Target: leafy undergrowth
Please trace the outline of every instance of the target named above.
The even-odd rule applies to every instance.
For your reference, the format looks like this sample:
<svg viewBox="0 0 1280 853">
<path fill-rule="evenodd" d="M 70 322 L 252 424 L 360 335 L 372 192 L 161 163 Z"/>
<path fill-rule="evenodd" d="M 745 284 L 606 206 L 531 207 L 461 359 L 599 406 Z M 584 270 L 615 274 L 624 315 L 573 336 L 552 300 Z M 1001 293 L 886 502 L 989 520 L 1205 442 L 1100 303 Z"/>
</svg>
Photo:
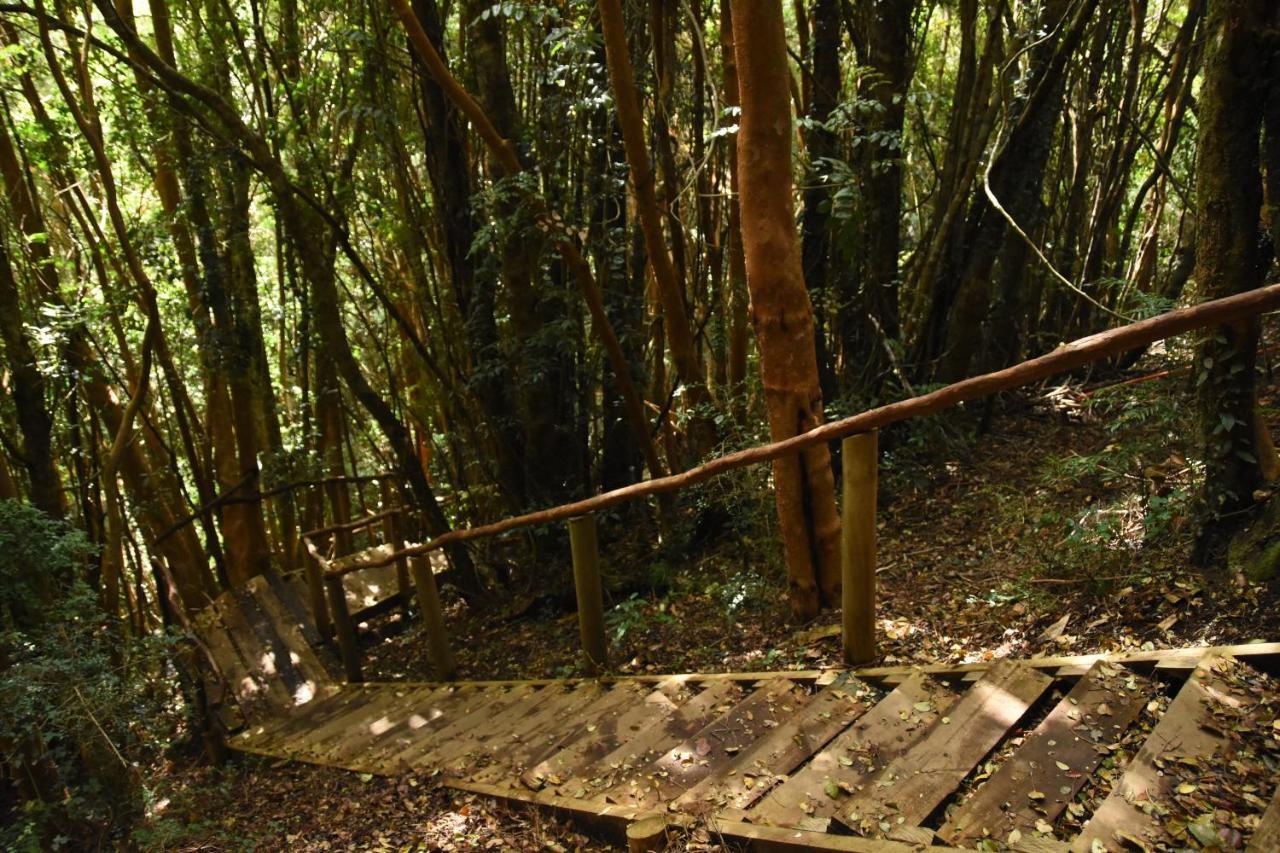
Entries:
<svg viewBox="0 0 1280 853">
<path fill-rule="evenodd" d="M 1008 402 L 987 433 L 975 442 L 964 418 L 897 437 L 883 465 L 879 524 L 878 631 L 883 663 L 910 664 L 1225 644 L 1280 637 L 1280 595 L 1266 586 L 1197 569 L 1190 563 L 1197 471 L 1183 377 L 1169 376 L 1101 388 L 1057 387 Z M 385 780 L 318 768 L 238 760 L 228 771 L 175 771 L 170 803 L 148 825 L 157 834 L 139 846 L 171 849 L 592 849 L 592 842 L 544 815 L 433 787 L 427 780 Z M 770 503 L 743 490 L 716 495 L 738 522 L 700 540 L 680 561 L 645 540 L 605 544 L 605 577 L 616 584 L 606 598 L 613 672 L 761 671 L 839 667 L 838 611 L 804 627 L 791 623 Z M 563 600 L 532 598 L 497 612 L 472 614 L 458 601 L 448 606 L 449 630 L 463 678 L 536 678 L 580 675 L 576 616 Z M 416 622 L 392 613 L 366 632 L 366 678 L 431 680 L 429 658 Z M 165 842 L 161 832 L 201 816 L 204 828 Z M 1124 762 L 1116 758 L 1100 773 L 1098 797 Z M 1185 817 L 1192 836 L 1200 802 Z M 1277 408 L 1273 391 L 1262 400 L 1269 413 Z M 1148 721 L 1132 731 L 1134 749 Z"/>
</svg>

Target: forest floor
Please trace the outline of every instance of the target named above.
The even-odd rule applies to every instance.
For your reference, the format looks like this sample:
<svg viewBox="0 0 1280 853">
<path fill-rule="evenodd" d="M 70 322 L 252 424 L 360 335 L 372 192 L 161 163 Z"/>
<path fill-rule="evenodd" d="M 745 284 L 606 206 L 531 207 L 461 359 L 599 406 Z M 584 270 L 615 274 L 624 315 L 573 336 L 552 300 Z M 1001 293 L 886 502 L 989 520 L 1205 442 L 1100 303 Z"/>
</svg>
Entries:
<svg viewBox="0 0 1280 853">
<path fill-rule="evenodd" d="M 1194 468 L 1185 374 L 1156 375 L 1165 365 L 1149 357 L 1130 381 L 1051 387 L 1006 402 L 986 433 L 975 439 L 978 415 L 927 422 L 914 433 L 897 436 L 882 468 L 878 628 L 885 663 L 911 664 L 1222 644 L 1280 637 L 1280 594 L 1240 576 L 1206 574 L 1192 565 Z M 164 807 L 137 838 L 141 847 L 156 849 L 608 849 L 547 816 L 435 787 L 428 778 L 384 779 L 291 764 L 238 758 L 224 770 L 173 767 Z M 721 492 L 719 498 L 748 517 L 748 523 L 690 535 L 684 546 L 693 555 L 677 566 L 642 542 L 606 544 L 606 572 L 628 579 L 607 603 L 614 670 L 620 673 L 810 669 L 839 666 L 838 611 L 802 628 L 789 621 L 769 502 Z M 559 678 L 577 673 L 575 614 L 557 602 L 528 596 L 503 613 L 472 615 L 457 603 L 448 615 L 463 678 Z M 399 631 L 395 613 L 369 632 L 367 678 L 430 680 L 425 643 L 414 623 Z M 1273 387 L 1262 400 L 1274 428 L 1280 428 L 1280 402 Z"/>
</svg>

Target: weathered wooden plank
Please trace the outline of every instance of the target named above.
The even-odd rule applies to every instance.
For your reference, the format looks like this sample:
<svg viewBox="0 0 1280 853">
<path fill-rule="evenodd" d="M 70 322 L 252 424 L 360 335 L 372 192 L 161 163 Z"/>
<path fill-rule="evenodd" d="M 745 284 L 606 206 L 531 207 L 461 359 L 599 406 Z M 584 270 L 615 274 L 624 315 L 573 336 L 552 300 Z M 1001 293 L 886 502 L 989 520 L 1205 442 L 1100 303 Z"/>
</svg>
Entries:
<svg viewBox="0 0 1280 853">
<path fill-rule="evenodd" d="M 341 763 L 345 744 L 356 738 L 371 725 L 408 698 L 411 690 L 399 689 L 392 685 L 381 685 L 380 689 L 368 690 L 363 700 L 349 705 L 347 711 L 336 715 L 299 739 L 302 747 L 296 751 L 297 757 L 331 766 L 346 766 Z"/>
<path fill-rule="evenodd" d="M 507 784 L 517 784 L 517 779 L 529 760 L 536 754 L 551 746 L 547 741 L 548 736 L 554 739 L 556 730 L 562 731 L 566 721 L 576 719 L 589 707 L 606 695 L 607 688 L 595 683 L 585 683 L 542 703 L 538 709 L 505 730 L 480 741 L 467 753 L 447 763 L 446 769 L 470 777 L 481 777 L 486 780 L 501 779 Z"/>
<path fill-rule="evenodd" d="M 547 704 L 563 696 L 568 691 L 558 685 L 539 689 L 529 688 L 517 688 L 508 702 L 507 697 L 489 709 L 479 708 L 430 737 L 426 750 L 414 761 L 417 765 L 445 771 L 462 757 L 470 754 L 483 747 L 487 739 L 507 733 L 524 724 Z"/>
<path fill-rule="evenodd" d="M 860 681 L 843 678 L 824 688 L 793 715 L 746 747 L 718 772 L 689 788 L 674 804 L 678 808 L 697 814 L 721 808 L 746 809 L 767 792 L 774 782 L 790 773 L 868 710 L 878 694 Z"/>
<path fill-rule="evenodd" d="M 600 796 L 606 789 L 638 772 L 653 760 L 684 740 L 721 714 L 735 703 L 742 694 L 741 686 L 731 682 L 714 682 L 682 704 L 658 723 L 638 731 L 612 751 L 560 786 L 559 790 L 578 796 Z"/>
<path fill-rule="evenodd" d="M 863 715 L 850 727 L 835 738 L 808 763 L 782 784 L 769 792 L 748 811 L 750 822 L 785 827 L 803 827 L 825 829 L 830 819 L 844 804 L 846 791 L 855 791 L 888 763 L 911 747 L 959 700 L 959 696 L 941 683 L 917 671 Z M 829 796 L 828 790 L 836 791 L 836 797 Z"/>
<path fill-rule="evenodd" d="M 533 791 L 545 785 L 557 786 L 615 749 L 643 728 L 652 725 L 670 715 L 677 707 L 677 702 L 682 701 L 680 685 L 672 681 L 665 689 L 647 690 L 638 701 L 617 706 L 595 720 L 576 723 L 580 735 L 562 744 L 559 750 L 530 767 L 521 774 L 521 782 Z M 634 685 L 638 690 L 645 691 L 646 685 Z"/>
<path fill-rule="evenodd" d="M 1040 820 L 1051 825 L 1086 782 L 1107 752 L 1105 744 L 1115 743 L 1141 711 L 1151 694 L 1150 682 L 1130 671 L 1098 661 L 1026 739 L 1013 755 L 961 805 L 955 809 L 937 835 L 946 843 L 959 844 L 987 836 L 1004 840 L 1015 829 L 1028 836 Z M 1036 799 L 1027 794 L 1032 791 L 1044 794 Z"/>
<path fill-rule="evenodd" d="M 399 734 L 405 731 L 413 731 L 411 724 L 427 717 L 423 712 L 433 707 L 433 697 L 436 692 L 428 688 L 420 688 L 407 691 L 379 704 L 377 709 L 380 713 L 370 713 L 356 726 L 331 743 L 324 755 L 327 763 L 368 772 L 376 762 L 376 747 L 396 742 Z"/>
<path fill-rule="evenodd" d="M 1246 848 L 1246 853 L 1272 853 L 1280 849 L 1280 784 L 1277 784 L 1273 797 L 1262 816 L 1260 822 L 1254 831 Z"/>
<path fill-rule="evenodd" d="M 250 590 L 268 618 L 275 624 L 278 635 L 287 648 L 292 662 L 305 681 L 311 682 L 314 696 L 325 684 L 335 684 L 335 679 L 317 655 L 304 630 L 304 625 L 276 593 L 276 587 L 259 577 L 250 582 Z"/>
<path fill-rule="evenodd" d="M 631 803 L 638 806 L 655 807 L 675 799 L 686 790 L 730 763 L 738 752 L 791 716 L 808 702 L 809 697 L 803 689 L 786 679 L 777 679 L 761 685 L 745 698 L 657 759 L 607 790 L 604 798 L 621 803 Z"/>
<path fill-rule="evenodd" d="M 575 697 L 596 694 L 600 688 L 596 684 L 582 683 L 570 687 L 550 686 L 534 691 L 525 699 L 492 718 L 470 728 L 444 747 L 434 750 L 431 757 L 435 765 L 443 769 L 457 767 L 459 762 L 473 761 L 477 755 L 496 749 L 496 743 L 499 739 L 508 747 L 513 746 L 525 732 L 546 722 L 549 714 L 554 714 L 556 709 L 566 709 L 574 704 Z"/>
<path fill-rule="evenodd" d="M 315 683 L 299 670 L 296 655 L 282 637 L 284 626 L 272 619 L 255 593 L 256 584 L 251 584 L 236 592 L 236 602 L 241 613 L 253 632 L 250 638 L 242 638 L 245 648 L 256 639 L 256 647 L 261 649 L 262 665 L 281 680 L 289 696 L 288 703 L 279 710 L 288 713 L 310 701 L 315 694 Z"/>
<path fill-rule="evenodd" d="M 313 730 L 320 724 L 362 698 L 365 691 L 355 689 L 355 685 L 339 685 L 334 693 L 302 707 L 293 715 L 272 717 L 251 725 L 235 737 L 237 742 L 262 748 L 268 748 L 274 743 L 290 740 L 297 734 L 305 734 Z"/>
<path fill-rule="evenodd" d="M 253 710 L 254 714 L 280 712 L 291 708 L 293 704 L 292 694 L 276 670 L 276 653 L 265 646 L 243 613 L 239 601 L 233 593 L 218 598 L 211 606 L 215 608 L 227 630 L 227 635 L 242 660 L 257 689 L 251 696 L 241 696 L 242 702 L 250 699 L 266 707 Z"/>
<path fill-rule="evenodd" d="M 1003 662 L 993 667 L 982 680 L 970 687 L 946 717 L 941 718 L 924 738 L 881 770 L 863 792 L 854 796 L 833 817 L 856 831 L 866 834 L 876 833 L 886 821 L 893 829 L 917 826 L 954 791 L 963 779 L 1022 717 L 1054 679 L 1040 671 L 1011 662 Z"/>
<path fill-rule="evenodd" d="M 1216 670 L 1233 664 L 1232 657 L 1218 651 L 1204 657 L 1169 705 L 1164 714 L 1107 798 L 1095 812 L 1072 843 L 1072 850 L 1090 851 L 1095 839 L 1109 850 L 1118 851 L 1129 846 L 1126 835 L 1147 844 L 1154 840 L 1168 840 L 1156 816 L 1147 813 L 1142 807 L 1170 797 L 1175 778 L 1162 772 L 1159 764 L 1180 758 L 1208 761 L 1227 741 L 1217 729 L 1204 726 L 1211 718 L 1208 706 L 1214 702 L 1238 708 L 1241 700 L 1232 695 L 1228 684 Z"/>
<path fill-rule="evenodd" d="M 450 746 L 469 747 L 469 735 L 477 729 L 499 719 L 513 707 L 523 706 L 536 691 L 531 687 L 518 687 L 511 689 L 491 688 L 469 696 L 467 700 L 453 708 L 452 712 L 426 726 L 420 726 L 413 730 L 414 734 L 401 749 L 379 756 L 380 767 L 389 771 L 434 768 L 439 758 L 434 754 L 437 750 L 442 752 Z"/>
<path fill-rule="evenodd" d="M 639 685 L 619 685 L 607 690 L 595 700 L 581 706 L 570 715 L 521 736 L 519 745 L 507 752 L 497 755 L 492 763 L 477 770 L 467 777 L 473 781 L 512 785 L 518 784 L 538 788 L 546 781 L 545 776 L 539 779 L 531 774 L 531 770 L 581 740 L 591 739 L 602 723 L 644 701 L 644 688 Z M 556 777 L 557 783 L 564 777 Z"/>
<path fill-rule="evenodd" d="M 436 698 L 417 707 L 408 717 L 405 725 L 391 735 L 386 741 L 371 748 L 365 758 L 371 767 L 377 767 L 376 772 L 403 772 L 421 764 L 420 759 L 438 739 L 449 738 L 448 732 L 460 726 L 464 720 L 480 720 L 487 714 L 496 714 L 521 698 L 520 692 L 494 688 L 473 688 L 467 686 L 457 690 L 452 696 Z"/>
<path fill-rule="evenodd" d="M 201 616 L 200 637 L 231 694 L 225 698 L 239 706 L 246 718 L 251 720 L 261 718 L 264 709 L 260 697 L 265 688 L 260 684 L 232 641 L 215 602 L 205 609 Z"/>
</svg>

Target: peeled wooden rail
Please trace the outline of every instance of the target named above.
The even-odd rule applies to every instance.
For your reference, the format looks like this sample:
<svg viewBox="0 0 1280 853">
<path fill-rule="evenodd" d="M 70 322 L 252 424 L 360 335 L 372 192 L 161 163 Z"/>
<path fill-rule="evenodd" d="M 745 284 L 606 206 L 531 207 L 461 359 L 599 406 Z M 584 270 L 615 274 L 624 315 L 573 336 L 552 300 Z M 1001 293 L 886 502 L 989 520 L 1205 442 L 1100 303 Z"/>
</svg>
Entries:
<svg viewBox="0 0 1280 853">
<path fill-rule="evenodd" d="M 580 518 L 631 500 L 673 492 L 746 466 L 784 457 L 818 444 L 868 434 L 903 420 L 933 414 L 951 406 L 1021 387 L 1121 353 L 1200 328 L 1248 319 L 1280 307 L 1280 283 L 1174 311 L 1072 341 L 1047 354 L 1001 370 L 957 382 L 927 394 L 889 404 L 828 423 L 791 438 L 727 454 L 678 474 L 649 479 L 592 497 L 476 527 L 453 530 L 427 541 L 351 565 L 335 565 L 325 560 L 306 536 L 307 548 L 322 568 L 326 582 L 354 571 L 375 568 L 435 551 L 448 545 L 485 538 L 536 525 Z M 863 438 L 845 446 L 859 487 L 846 482 L 843 559 L 845 648 L 846 662 L 862 664 L 874 658 L 875 506 L 874 494 L 876 441 Z M 597 614 L 580 612 L 584 642 L 593 634 Z M 587 649 L 589 658 L 599 654 L 599 649 Z"/>
</svg>

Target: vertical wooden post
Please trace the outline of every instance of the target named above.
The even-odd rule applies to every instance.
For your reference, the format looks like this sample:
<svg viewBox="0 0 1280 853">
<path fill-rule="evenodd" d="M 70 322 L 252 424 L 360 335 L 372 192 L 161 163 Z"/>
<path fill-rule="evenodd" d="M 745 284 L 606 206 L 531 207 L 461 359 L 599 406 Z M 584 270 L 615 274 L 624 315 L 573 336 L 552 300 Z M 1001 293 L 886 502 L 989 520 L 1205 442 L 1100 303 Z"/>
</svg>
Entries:
<svg viewBox="0 0 1280 853">
<path fill-rule="evenodd" d="M 383 520 L 383 539 L 396 551 L 403 550 L 405 542 L 403 534 L 403 526 L 399 515 L 394 515 Z M 402 557 L 395 562 L 398 592 L 401 598 L 401 606 L 407 615 L 410 606 L 411 590 L 409 571 L 406 559 Z M 380 481 L 382 508 L 383 512 L 398 505 L 397 494 L 390 480 L 385 478 Z"/>
<path fill-rule="evenodd" d="M 608 668 L 607 649 L 603 611 L 603 598 L 599 567 L 598 544 L 594 516 L 589 514 L 570 519 L 568 523 L 570 538 L 581 641 L 587 660 L 587 667 L 590 674 L 599 675 Z"/>
<path fill-rule="evenodd" d="M 846 437 L 842 444 L 843 493 L 842 500 L 842 596 L 843 654 L 845 662 L 852 665 L 868 663 L 876 657 L 875 614 L 876 584 L 876 513 L 878 478 L 878 431 L 871 431 Z"/>
<path fill-rule="evenodd" d="M 326 577 L 324 581 L 328 594 L 335 632 L 347 681 L 351 683 L 363 682 L 363 678 L 355 628 L 346 602 L 344 586 L 341 577 Z"/>
<path fill-rule="evenodd" d="M 332 635 L 333 625 L 326 601 L 326 596 L 323 577 L 324 569 L 316 559 L 308 554 L 304 566 L 305 577 L 307 583 L 312 614 L 316 629 L 323 640 L 327 640 Z M 299 552 L 305 551 L 305 547 L 299 547 Z"/>
<path fill-rule="evenodd" d="M 457 665 L 451 650 L 445 626 L 440 596 L 431 565 L 430 554 L 413 557 L 409 562 L 417 589 L 418 599 L 432 665 L 441 680 L 453 680 L 457 674 Z"/>
</svg>

